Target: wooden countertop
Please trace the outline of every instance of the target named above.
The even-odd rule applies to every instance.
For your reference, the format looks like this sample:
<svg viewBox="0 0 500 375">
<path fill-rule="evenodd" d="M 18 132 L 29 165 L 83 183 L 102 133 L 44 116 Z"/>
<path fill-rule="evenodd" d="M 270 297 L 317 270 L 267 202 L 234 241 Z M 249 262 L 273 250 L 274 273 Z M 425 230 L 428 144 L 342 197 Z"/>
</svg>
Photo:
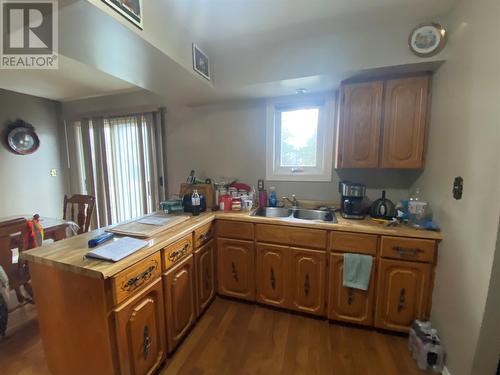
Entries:
<svg viewBox="0 0 500 375">
<path fill-rule="evenodd" d="M 430 239 L 440 241 L 442 238 L 441 233 L 414 229 L 406 226 L 388 227 L 369 218 L 362 220 L 345 220 L 337 213 L 338 224 L 316 221 L 309 221 L 294 219 L 281 219 L 252 216 L 247 212 L 207 212 L 195 217 L 191 216 L 188 220 L 176 225 L 153 237 L 148 239 L 149 245 L 116 263 L 87 258 L 83 257 L 89 250 L 87 245 L 88 240 L 104 232 L 107 228 L 102 228 L 94 231 L 73 237 L 48 245 L 21 253 L 21 259 L 51 266 L 67 271 L 81 274 L 91 277 L 105 279 L 113 276 L 166 246 L 188 234 L 197 228 L 216 219 L 230 220 L 293 226 L 352 232 L 419 238 Z M 115 235 L 116 240 L 121 236 Z"/>
<path fill-rule="evenodd" d="M 214 220 L 215 214 L 211 212 L 203 213 L 196 217 L 191 216 L 189 219 L 164 231 L 156 236 L 145 240 L 149 242 L 148 246 L 115 263 L 101 260 L 84 258 L 84 255 L 89 251 L 88 244 L 88 240 L 104 232 L 106 228 L 103 228 L 53 243 L 49 245 L 27 251 L 21 253 L 21 259 L 56 267 L 63 270 L 79 273 L 90 277 L 106 279 L 113 276 L 150 255 L 188 234 L 198 227 L 210 222 Z M 116 240 L 124 236 L 115 235 L 114 239 Z"/>
<path fill-rule="evenodd" d="M 216 218 L 219 219 L 241 221 L 247 221 L 251 222 L 295 226 L 331 230 L 353 232 L 382 235 L 399 236 L 405 237 L 429 239 L 438 241 L 442 240 L 442 236 L 440 232 L 414 229 L 406 225 L 400 225 L 396 227 L 388 227 L 381 223 L 369 217 L 362 220 L 350 220 L 342 218 L 340 214 L 336 212 L 337 223 L 284 218 L 271 218 L 255 216 L 251 216 L 248 212 L 216 212 Z"/>
</svg>

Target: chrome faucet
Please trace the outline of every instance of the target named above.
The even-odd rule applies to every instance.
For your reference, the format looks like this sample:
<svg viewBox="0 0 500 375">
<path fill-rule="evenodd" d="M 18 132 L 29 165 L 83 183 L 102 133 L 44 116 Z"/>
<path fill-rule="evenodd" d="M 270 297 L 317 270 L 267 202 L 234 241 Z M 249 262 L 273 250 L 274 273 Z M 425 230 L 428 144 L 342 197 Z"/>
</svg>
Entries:
<svg viewBox="0 0 500 375">
<path fill-rule="evenodd" d="M 286 200 L 288 201 L 292 204 L 292 208 L 298 208 L 299 206 L 299 202 L 296 198 L 295 194 L 292 194 L 291 199 L 290 198 L 285 196 L 285 197 L 282 198 L 284 202 Z"/>
</svg>

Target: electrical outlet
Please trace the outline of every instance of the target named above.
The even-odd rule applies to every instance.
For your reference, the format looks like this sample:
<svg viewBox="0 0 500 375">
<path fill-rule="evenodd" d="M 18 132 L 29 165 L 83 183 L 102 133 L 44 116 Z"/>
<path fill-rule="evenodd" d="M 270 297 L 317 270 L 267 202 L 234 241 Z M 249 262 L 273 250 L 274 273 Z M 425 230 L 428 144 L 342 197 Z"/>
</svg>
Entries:
<svg viewBox="0 0 500 375">
<path fill-rule="evenodd" d="M 57 169 L 54 168 L 50 170 L 50 176 L 55 177 L 57 176 Z"/>
</svg>

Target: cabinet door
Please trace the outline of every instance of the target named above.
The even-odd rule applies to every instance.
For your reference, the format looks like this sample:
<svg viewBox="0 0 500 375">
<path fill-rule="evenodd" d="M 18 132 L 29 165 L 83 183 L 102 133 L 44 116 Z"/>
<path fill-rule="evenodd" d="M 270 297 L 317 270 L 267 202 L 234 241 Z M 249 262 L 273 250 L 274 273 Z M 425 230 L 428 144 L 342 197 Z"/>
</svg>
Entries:
<svg viewBox="0 0 500 375">
<path fill-rule="evenodd" d="M 133 375 L 150 374 L 160 365 L 166 353 L 165 332 L 165 321 L 163 309 L 164 303 L 162 283 L 160 277 L 159 279 L 142 292 L 136 296 L 131 298 L 116 308 L 113 312 L 115 322 L 117 350 L 119 359 L 120 373 Z"/>
<path fill-rule="evenodd" d="M 317 315 L 324 315 L 325 311 L 325 260 L 326 256 L 325 252 L 292 248 L 291 249 L 292 258 L 291 263 L 291 293 L 292 309 Z"/>
<path fill-rule="evenodd" d="M 379 166 L 379 155 L 380 139 L 382 119 L 382 107 L 383 85 L 383 81 L 373 81 L 364 83 L 346 84 L 342 85 L 341 90 L 340 118 L 338 140 L 338 155 L 337 166 L 341 168 L 375 168 Z"/>
<path fill-rule="evenodd" d="M 196 251 L 194 255 L 196 278 L 196 308 L 197 316 L 201 315 L 201 312 L 208 306 L 215 294 L 215 247 L 214 240 L 210 240 L 208 243 Z"/>
<path fill-rule="evenodd" d="M 383 140 L 381 168 L 422 168 L 424 163 L 424 155 L 428 105 L 428 97 L 430 81 L 429 75 L 409 78 L 390 80 L 386 83 Z"/>
<path fill-rule="evenodd" d="M 164 275 L 164 279 L 166 294 L 166 311 L 168 350 L 170 352 L 174 350 L 195 321 L 195 297 L 193 259 L 193 255 L 190 256 L 172 268 Z"/>
<path fill-rule="evenodd" d="M 257 301 L 267 304 L 282 307 L 288 307 L 287 289 L 289 288 L 289 256 L 290 248 L 282 246 L 262 244 L 258 244 L 256 249 L 257 253 L 256 258 L 256 273 Z"/>
<path fill-rule="evenodd" d="M 218 239 L 217 245 L 218 251 L 217 259 L 218 285 L 218 292 L 221 294 L 251 301 L 255 301 L 255 261 L 254 246 L 253 242 L 227 239 Z"/>
<path fill-rule="evenodd" d="M 359 289 L 349 288 L 343 286 L 343 267 L 344 263 L 342 254 L 330 254 L 329 275 L 328 306 L 328 318 L 330 319 L 343 321 L 366 325 L 372 325 L 373 321 L 373 315 L 374 291 L 376 287 L 374 273 L 375 262 L 373 264 L 370 282 L 368 290 L 364 291 Z"/>
<path fill-rule="evenodd" d="M 404 332 L 408 332 L 409 327 L 415 319 L 427 319 L 427 305 L 429 300 L 429 293 L 432 293 L 431 286 L 431 264 L 384 259 L 380 259 L 378 270 L 377 295 L 375 322 L 375 327 Z"/>
</svg>

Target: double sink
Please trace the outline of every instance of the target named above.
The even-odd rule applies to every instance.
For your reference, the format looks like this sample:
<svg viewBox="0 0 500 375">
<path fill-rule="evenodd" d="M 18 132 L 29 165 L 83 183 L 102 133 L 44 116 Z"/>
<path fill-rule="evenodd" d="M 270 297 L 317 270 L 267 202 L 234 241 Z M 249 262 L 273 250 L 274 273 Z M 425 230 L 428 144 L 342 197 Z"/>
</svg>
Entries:
<svg viewBox="0 0 500 375">
<path fill-rule="evenodd" d="M 335 215 L 331 212 L 327 210 L 318 210 L 310 209 L 292 208 L 270 207 L 260 207 L 250 215 L 253 216 L 276 218 L 290 219 L 313 220 L 317 220 L 334 223 L 338 223 L 337 222 Z"/>
</svg>

